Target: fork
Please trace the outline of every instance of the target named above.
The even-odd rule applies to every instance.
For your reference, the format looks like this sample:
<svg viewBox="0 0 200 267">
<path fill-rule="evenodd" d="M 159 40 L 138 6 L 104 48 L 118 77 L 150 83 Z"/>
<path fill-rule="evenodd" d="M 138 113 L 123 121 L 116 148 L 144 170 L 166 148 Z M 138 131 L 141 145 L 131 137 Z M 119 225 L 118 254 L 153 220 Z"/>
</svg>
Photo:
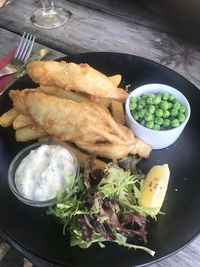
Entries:
<svg viewBox="0 0 200 267">
<path fill-rule="evenodd" d="M 26 62 L 28 59 L 32 50 L 35 39 L 35 35 L 34 37 L 32 34 L 24 32 L 19 45 L 13 58 L 9 63 L 0 70 L 0 77 L 4 76 L 5 75 L 12 74 L 16 72 L 19 66 Z"/>
</svg>

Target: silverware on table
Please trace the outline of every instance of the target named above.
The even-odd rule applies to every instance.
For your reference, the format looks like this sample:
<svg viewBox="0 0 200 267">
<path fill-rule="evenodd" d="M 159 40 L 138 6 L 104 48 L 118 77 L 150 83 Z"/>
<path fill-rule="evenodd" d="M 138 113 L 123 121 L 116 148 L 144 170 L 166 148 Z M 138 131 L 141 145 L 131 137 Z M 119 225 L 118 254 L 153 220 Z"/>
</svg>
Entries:
<svg viewBox="0 0 200 267">
<path fill-rule="evenodd" d="M 35 39 L 35 35 L 34 37 L 32 34 L 24 32 L 19 45 L 13 58 L 5 67 L 0 70 L 0 77 L 2 77 L 2 76 L 15 73 L 20 65 L 21 65 L 28 60 L 29 57 L 32 50 Z"/>
</svg>

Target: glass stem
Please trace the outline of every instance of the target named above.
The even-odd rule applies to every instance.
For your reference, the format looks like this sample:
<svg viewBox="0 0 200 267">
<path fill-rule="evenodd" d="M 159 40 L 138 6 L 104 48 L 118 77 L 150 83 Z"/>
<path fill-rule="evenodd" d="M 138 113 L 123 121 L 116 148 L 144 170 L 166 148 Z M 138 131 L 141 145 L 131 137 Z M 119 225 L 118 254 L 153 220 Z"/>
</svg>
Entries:
<svg viewBox="0 0 200 267">
<path fill-rule="evenodd" d="M 44 11 L 54 10 L 55 6 L 54 8 L 54 1 L 52 0 L 41 0 L 42 7 Z"/>
</svg>

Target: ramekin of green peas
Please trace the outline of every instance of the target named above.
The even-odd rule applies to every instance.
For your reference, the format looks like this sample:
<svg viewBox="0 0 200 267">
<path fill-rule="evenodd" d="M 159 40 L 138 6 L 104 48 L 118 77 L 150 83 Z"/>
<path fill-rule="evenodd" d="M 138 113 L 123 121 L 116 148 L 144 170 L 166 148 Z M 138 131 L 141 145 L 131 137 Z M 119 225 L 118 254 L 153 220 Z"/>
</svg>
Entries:
<svg viewBox="0 0 200 267">
<path fill-rule="evenodd" d="M 183 130 L 186 124 L 189 119 L 191 111 L 189 103 L 185 97 L 181 92 L 174 88 L 170 86 L 162 84 L 148 84 L 137 88 L 130 94 L 126 102 L 125 106 L 127 123 L 129 126 L 138 137 L 147 143 L 151 144 L 153 149 L 159 149 L 164 148 L 174 143 L 177 139 Z"/>
</svg>

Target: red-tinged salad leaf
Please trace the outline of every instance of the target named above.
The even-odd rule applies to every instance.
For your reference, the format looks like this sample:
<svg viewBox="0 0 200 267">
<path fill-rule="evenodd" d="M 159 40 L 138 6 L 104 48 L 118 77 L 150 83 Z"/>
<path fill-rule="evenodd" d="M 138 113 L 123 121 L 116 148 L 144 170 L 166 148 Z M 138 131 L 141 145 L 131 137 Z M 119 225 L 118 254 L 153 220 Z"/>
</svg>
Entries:
<svg viewBox="0 0 200 267">
<path fill-rule="evenodd" d="M 148 209 L 138 206 L 138 200 L 142 183 L 143 185 L 144 176 L 141 172 L 137 170 L 136 165 L 139 159 L 132 157 L 132 163 L 130 156 L 122 161 L 109 163 L 104 170 L 96 170 L 93 163 L 89 162 L 85 169 L 83 174 L 76 179 L 68 194 L 58 194 L 56 205 L 49 210 L 49 213 L 54 215 L 60 219 L 64 226 L 64 233 L 69 232 L 71 237 L 71 246 L 78 246 L 82 248 L 88 248 L 94 243 L 98 243 L 101 247 L 105 247 L 105 242 L 114 242 L 128 248 L 141 249 L 149 253 L 153 256 L 155 252 L 145 246 L 147 242 L 147 231 L 146 227 L 148 215 L 154 217 L 154 213 L 153 209 Z"/>
</svg>

